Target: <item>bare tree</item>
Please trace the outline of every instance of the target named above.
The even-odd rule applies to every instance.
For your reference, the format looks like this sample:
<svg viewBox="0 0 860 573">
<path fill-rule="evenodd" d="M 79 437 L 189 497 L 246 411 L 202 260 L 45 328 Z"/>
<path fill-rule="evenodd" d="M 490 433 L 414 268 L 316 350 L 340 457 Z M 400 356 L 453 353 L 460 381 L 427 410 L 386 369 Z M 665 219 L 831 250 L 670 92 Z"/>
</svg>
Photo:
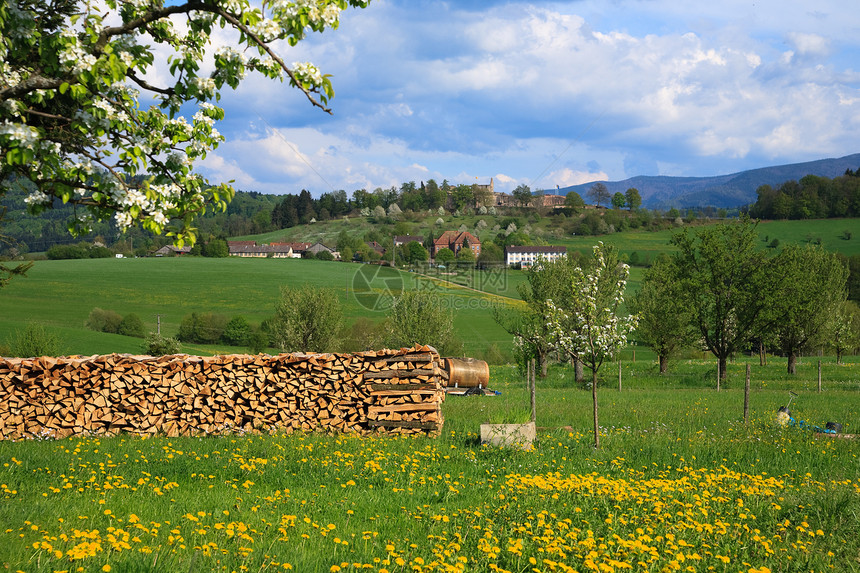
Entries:
<svg viewBox="0 0 860 573">
<path fill-rule="evenodd" d="M 606 185 L 601 182 L 597 182 L 588 190 L 587 195 L 594 202 L 597 207 L 600 207 L 601 202 L 607 202 L 611 199 L 611 195 Z"/>
</svg>

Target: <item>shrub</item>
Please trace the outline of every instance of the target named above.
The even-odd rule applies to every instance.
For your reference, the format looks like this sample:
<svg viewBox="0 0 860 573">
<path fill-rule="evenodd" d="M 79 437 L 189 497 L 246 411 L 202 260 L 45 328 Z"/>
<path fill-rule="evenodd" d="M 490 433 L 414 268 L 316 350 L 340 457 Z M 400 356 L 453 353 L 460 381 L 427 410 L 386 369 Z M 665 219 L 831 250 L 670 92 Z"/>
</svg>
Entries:
<svg viewBox="0 0 860 573">
<path fill-rule="evenodd" d="M 276 346 L 282 351 L 323 352 L 332 350 L 342 323 L 342 311 L 337 293 L 334 289 L 313 287 L 308 284 L 298 288 L 282 287 L 280 299 L 275 308 L 276 316 L 270 324 L 271 333 Z"/>
<path fill-rule="evenodd" d="M 223 315 L 215 313 L 192 313 L 183 317 L 177 338 L 183 342 L 210 344 L 215 344 L 221 339 L 227 324 L 227 318 Z"/>
<path fill-rule="evenodd" d="M 403 291 L 401 296 L 396 298 L 389 314 L 389 333 L 386 343 L 392 347 L 407 347 L 416 344 L 424 344 L 434 346 L 441 355 L 458 355 L 462 350 L 462 343 L 455 338 L 452 312 L 444 307 L 442 300 L 439 296 L 429 292 L 417 290 Z"/>
<path fill-rule="evenodd" d="M 169 337 L 165 337 L 158 333 L 150 332 L 146 337 L 142 346 L 144 353 L 153 356 L 161 356 L 181 353 L 181 343 L 175 338 Z"/>
<path fill-rule="evenodd" d="M 120 326 L 124 318 L 117 312 L 110 310 L 106 310 L 96 307 L 90 313 L 86 322 L 86 327 L 92 330 L 99 332 L 111 333 L 115 334 L 119 332 Z"/>
<path fill-rule="evenodd" d="M 383 321 L 374 321 L 366 317 L 358 317 L 350 327 L 344 328 L 340 336 L 342 342 L 340 350 L 347 352 L 358 352 L 375 349 L 383 346 L 387 328 Z"/>
<path fill-rule="evenodd" d="M 54 245 L 47 250 L 46 253 L 47 258 L 51 260 L 78 259 L 88 258 L 87 250 L 83 247 L 78 245 Z"/>
<path fill-rule="evenodd" d="M 330 251 L 324 250 L 320 250 L 316 255 L 316 259 L 321 260 L 327 261 L 331 261 L 334 260 L 334 256 Z"/>
<path fill-rule="evenodd" d="M 118 334 L 135 337 L 143 338 L 145 334 L 144 324 L 138 315 L 134 313 L 130 313 L 124 317 L 118 328 Z"/>
<path fill-rule="evenodd" d="M 261 329 L 255 329 L 250 334 L 248 340 L 248 351 L 252 354 L 259 354 L 264 352 L 269 345 L 269 335 Z"/>
<path fill-rule="evenodd" d="M 13 336 L 8 342 L 11 352 L 13 356 L 25 358 L 29 357 L 48 356 L 56 356 L 62 354 L 60 339 L 56 334 L 46 329 L 43 325 L 36 323 L 28 323 L 26 327 L 22 330 L 16 330 Z"/>
<path fill-rule="evenodd" d="M 114 256 L 114 254 L 111 250 L 106 247 L 102 246 L 92 246 L 88 251 L 88 258 L 110 258 Z"/>
<path fill-rule="evenodd" d="M 249 339 L 252 332 L 251 326 L 243 316 L 233 316 L 225 327 L 222 336 L 222 340 L 227 344 L 235 346 L 243 346 L 249 343 Z"/>
</svg>

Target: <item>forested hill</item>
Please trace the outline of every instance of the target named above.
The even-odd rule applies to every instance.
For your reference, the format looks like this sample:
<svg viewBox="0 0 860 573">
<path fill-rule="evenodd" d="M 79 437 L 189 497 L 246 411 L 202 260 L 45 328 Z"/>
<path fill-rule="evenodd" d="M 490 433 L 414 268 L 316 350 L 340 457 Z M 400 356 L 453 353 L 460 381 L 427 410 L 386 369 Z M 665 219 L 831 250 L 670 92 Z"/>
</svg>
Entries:
<svg viewBox="0 0 860 573">
<path fill-rule="evenodd" d="M 808 174 L 833 178 L 860 167 L 860 153 L 838 158 L 761 168 L 722 176 L 700 177 L 639 176 L 620 181 L 604 182 L 610 193 L 623 192 L 630 188 L 638 188 L 644 207 L 656 209 L 682 208 L 712 206 L 720 208 L 738 207 L 754 203 L 757 198 L 756 190 L 763 185 L 777 187 L 787 181 L 799 180 Z M 564 195 L 571 191 L 575 191 L 585 198 L 593 182 L 559 189 L 556 193 Z"/>
</svg>

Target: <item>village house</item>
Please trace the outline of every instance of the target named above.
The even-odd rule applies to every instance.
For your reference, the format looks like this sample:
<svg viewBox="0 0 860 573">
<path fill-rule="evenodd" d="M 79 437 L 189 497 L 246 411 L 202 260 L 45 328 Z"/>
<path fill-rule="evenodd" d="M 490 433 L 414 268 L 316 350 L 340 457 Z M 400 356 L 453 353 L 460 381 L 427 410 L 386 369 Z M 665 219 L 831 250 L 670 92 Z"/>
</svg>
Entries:
<svg viewBox="0 0 860 573">
<path fill-rule="evenodd" d="M 321 242 L 318 241 L 310 246 L 305 250 L 315 256 L 322 251 L 326 251 L 332 254 L 335 258 L 339 259 L 339 254 L 333 249 L 327 246 Z"/>
<path fill-rule="evenodd" d="M 505 265 L 512 266 L 528 267 L 532 265 L 540 258 L 549 262 L 554 261 L 566 255 L 566 246 L 508 246 L 505 250 Z"/>
<path fill-rule="evenodd" d="M 274 242 L 269 244 L 270 246 L 289 247 L 292 251 L 291 258 L 302 258 L 305 252 L 311 245 L 311 243 L 305 242 Z"/>
<path fill-rule="evenodd" d="M 152 253 L 157 257 L 169 256 L 173 255 L 178 256 L 188 254 L 191 250 L 190 246 L 177 247 L 173 245 L 166 245 Z"/>
<path fill-rule="evenodd" d="M 366 243 L 372 249 L 376 252 L 381 255 L 385 254 L 386 250 L 382 245 L 375 241 L 371 241 Z"/>
<path fill-rule="evenodd" d="M 404 245 L 414 241 L 420 243 L 418 244 L 423 244 L 424 238 L 423 236 L 402 235 L 394 237 L 394 243 L 395 247 Z"/>
<path fill-rule="evenodd" d="M 440 237 L 434 240 L 431 256 L 435 259 L 437 252 L 444 248 L 448 248 L 456 255 L 465 247 L 470 248 L 476 259 L 481 251 L 481 243 L 479 239 L 467 231 L 445 231 Z"/>
<path fill-rule="evenodd" d="M 290 246 L 276 245 L 257 245 L 255 243 L 250 245 L 244 244 L 245 245 L 235 244 L 228 245 L 230 256 L 262 258 L 294 258 L 293 252 Z"/>
</svg>

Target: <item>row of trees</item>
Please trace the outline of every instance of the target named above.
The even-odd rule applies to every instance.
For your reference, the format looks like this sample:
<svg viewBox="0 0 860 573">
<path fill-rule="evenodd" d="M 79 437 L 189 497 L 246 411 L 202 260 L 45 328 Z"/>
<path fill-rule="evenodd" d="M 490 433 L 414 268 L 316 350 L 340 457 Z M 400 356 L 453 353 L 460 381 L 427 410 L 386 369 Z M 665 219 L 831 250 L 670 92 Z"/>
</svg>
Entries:
<svg viewBox="0 0 860 573">
<path fill-rule="evenodd" d="M 860 167 L 855 171 L 847 170 L 844 175 L 832 179 L 820 176 L 808 175 L 797 181 L 788 181 L 776 188 L 765 184 L 757 189 L 757 200 L 749 209 L 750 216 L 763 219 L 808 219 L 842 217 L 860 217 Z"/>
<path fill-rule="evenodd" d="M 856 304 L 847 300 L 849 269 L 844 259 L 813 245 L 790 245 L 778 251 L 761 249 L 755 222 L 745 217 L 737 222 L 683 230 L 671 239 L 677 250 L 658 259 L 646 272 L 640 289 L 630 302 L 630 312 L 638 318 L 637 337 L 657 352 L 661 373 L 666 371 L 669 357 L 683 347 L 709 351 L 718 359 L 721 378 L 725 379 L 727 359 L 737 352 L 751 350 L 759 352 L 764 362 L 768 349 L 787 358 L 787 372 L 794 374 L 799 353 L 826 345 L 836 351 L 837 359 L 860 345 L 860 313 Z M 521 297 L 526 303 L 526 310 L 511 312 L 497 307 L 494 311 L 495 320 L 516 337 L 516 352 L 520 360 L 537 359 L 544 376 L 549 356 L 559 348 L 552 334 L 551 306 L 570 306 L 582 297 L 583 273 L 600 266 L 598 256 L 584 260 L 575 253 L 564 259 L 533 266 L 527 273 L 527 281 L 519 287 Z M 601 249 L 597 253 L 612 264 L 619 262 L 614 251 Z M 577 380 L 582 380 L 581 364 L 577 364 Z M 576 333 L 575 327 L 568 325 L 567 332 Z"/>
<path fill-rule="evenodd" d="M 601 182 L 597 182 L 589 188 L 587 195 L 598 208 L 602 205 L 611 205 L 613 209 L 619 209 L 626 208 L 631 211 L 639 209 L 642 203 L 641 196 L 638 189 L 634 188 L 630 188 L 624 193 L 618 192 L 611 194 L 606 185 Z M 582 201 L 577 193 L 571 191 L 566 198 L 565 205 L 578 206 Z"/>
<path fill-rule="evenodd" d="M 788 358 L 788 373 L 795 374 L 797 357 L 801 351 L 827 344 L 836 349 L 837 356 L 857 345 L 857 331 L 844 326 L 856 323 L 856 305 L 846 304 L 848 269 L 839 257 L 816 246 L 790 245 L 775 253 L 759 248 L 755 222 L 745 218 L 738 222 L 701 228 L 695 232 L 686 229 L 672 238 L 677 252 L 659 260 L 647 270 L 640 290 L 632 300 L 631 309 L 640 315 L 639 337 L 655 350 L 659 356 L 661 373 L 665 371 L 668 358 L 680 347 L 693 346 L 708 350 L 718 359 L 721 378 L 726 378 L 726 362 L 733 353 L 749 349 L 758 350 L 765 361 L 767 349 L 772 349 Z"/>
</svg>

